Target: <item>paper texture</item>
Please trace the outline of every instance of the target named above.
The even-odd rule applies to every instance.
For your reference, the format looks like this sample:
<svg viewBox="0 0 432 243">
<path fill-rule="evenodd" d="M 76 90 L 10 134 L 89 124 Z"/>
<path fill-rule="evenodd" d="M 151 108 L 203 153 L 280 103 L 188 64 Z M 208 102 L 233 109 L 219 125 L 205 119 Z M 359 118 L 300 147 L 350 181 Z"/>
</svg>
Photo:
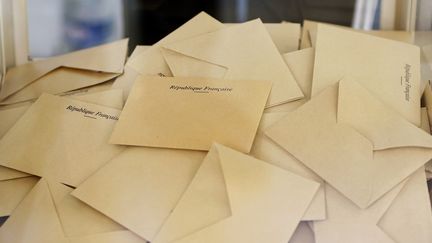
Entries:
<svg viewBox="0 0 432 243">
<path fill-rule="evenodd" d="M 315 58 L 312 88 L 312 97 L 344 78 L 352 78 L 360 83 L 377 97 L 412 123 L 418 126 L 420 125 L 420 79 L 419 75 L 420 71 L 420 63 L 419 48 L 415 46 L 395 41 L 387 40 L 351 31 L 325 25 L 318 25 L 318 38 L 315 50 Z"/>
<path fill-rule="evenodd" d="M 0 165 L 28 173 L 49 178 L 72 186 L 76 186 L 122 150 L 121 146 L 111 145 L 107 142 L 120 111 L 115 109 L 65 98 L 44 94 L 28 110 L 0 141 Z"/>
<path fill-rule="evenodd" d="M 22 178 L 0 181 L 0 217 L 10 215 L 11 213 L 38 181 L 38 177 L 31 176 Z"/>
<path fill-rule="evenodd" d="M 244 152 L 249 152 L 269 93 L 271 84 L 265 81 L 241 80 L 222 80 L 198 78 L 163 78 L 141 77 L 135 81 L 135 84 L 119 120 L 115 126 L 110 142 L 116 144 L 171 148 L 199 150 L 208 150 L 214 141 L 230 146 Z"/>
<path fill-rule="evenodd" d="M 228 148 L 221 145 L 215 144 L 209 152 L 199 170 L 185 193 L 152 242 L 268 242 L 287 242 L 295 231 L 300 219 L 318 188 L 318 184 L 271 165 Z"/>
<path fill-rule="evenodd" d="M 386 106 L 355 81 L 343 80 L 336 86 L 331 87 L 322 92 L 312 100 L 288 115 L 271 127 L 265 132 L 268 136 L 316 173 L 328 183 L 361 208 L 366 208 L 426 163 L 430 158 L 432 151 L 432 137 L 401 117 L 390 108 Z M 374 114 L 368 116 L 363 114 Z"/>
</svg>

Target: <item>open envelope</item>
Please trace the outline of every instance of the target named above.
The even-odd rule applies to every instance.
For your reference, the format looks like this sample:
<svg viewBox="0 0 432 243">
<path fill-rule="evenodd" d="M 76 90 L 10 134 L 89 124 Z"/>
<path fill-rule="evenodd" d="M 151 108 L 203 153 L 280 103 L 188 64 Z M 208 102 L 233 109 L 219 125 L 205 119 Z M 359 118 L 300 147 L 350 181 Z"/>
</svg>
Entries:
<svg viewBox="0 0 432 243">
<path fill-rule="evenodd" d="M 121 146 L 108 144 L 108 139 L 114 125 L 118 118 L 120 110 L 81 101 L 44 94 L 38 99 L 0 141 L 0 165 L 43 177 L 47 177 L 72 186 L 76 186 L 122 150 Z M 117 92 L 120 98 L 113 101 L 121 101 L 122 92 Z"/>
<path fill-rule="evenodd" d="M 128 40 L 124 39 L 119 41 L 54 57 L 39 61 L 30 62 L 13 68 L 8 71 L 4 79 L 4 85 L 0 93 L 1 104 L 10 104 L 35 99 L 39 97 L 42 93 L 58 94 L 107 81 L 114 78 L 123 72 L 123 66 L 126 59 Z"/>
<path fill-rule="evenodd" d="M 285 150 L 275 143 L 269 138 L 263 132 L 274 123 L 289 113 L 287 112 L 274 112 L 272 113 L 265 113 L 263 116 L 256 136 L 250 154 L 256 158 L 262 160 L 286 170 L 321 184 L 320 188 L 314 197 L 306 212 L 302 217 L 302 221 L 324 220 L 326 217 L 326 207 L 325 202 L 324 181 L 317 175 Z"/>
<path fill-rule="evenodd" d="M 406 181 L 392 189 L 381 198 L 366 209 L 359 208 L 329 185 L 326 185 L 326 190 L 328 217 L 327 220 L 314 222 L 313 226 L 317 243 L 326 242 L 356 242 L 360 243 L 364 242 L 389 243 L 407 243 L 412 242 L 427 243 L 432 241 L 432 216 L 424 169 L 420 168 Z"/>
<path fill-rule="evenodd" d="M 241 80 L 227 80 L 196 78 L 171 78 L 147 77 L 143 76 L 136 80 L 123 111 L 113 131 L 110 142 L 116 144 L 199 150 L 208 150 L 214 141 L 233 147 L 244 152 L 249 152 L 272 84 L 267 81 Z"/>
<path fill-rule="evenodd" d="M 420 126 L 420 88 L 421 84 L 420 79 L 420 53 L 418 47 L 408 44 L 396 41 L 389 40 L 331 26 L 320 24 L 318 26 L 318 37 L 315 49 L 315 58 L 312 88 L 312 97 L 318 94 L 326 88 L 331 86 L 346 76 L 352 78 L 360 83 L 377 97 L 404 117 L 415 125 Z"/>
<path fill-rule="evenodd" d="M 151 242 L 157 243 L 168 242 L 234 242 L 238 243 L 247 242 L 287 242 L 290 238 L 318 188 L 318 184 L 264 162 L 248 156 L 221 145 L 215 144 L 209 152 L 187 190 L 156 236 Z"/>
<path fill-rule="evenodd" d="M 200 77 L 234 79 L 268 80 L 273 83 L 272 90 L 267 103 L 267 107 L 273 106 L 302 98 L 303 95 L 292 74 L 284 62 L 262 22 L 258 19 L 241 24 L 230 26 L 210 33 L 204 34 L 184 40 L 162 45 L 167 51 L 163 51 L 165 59 L 168 64 L 173 76 L 190 77 Z"/>
<path fill-rule="evenodd" d="M 390 108 L 382 103 L 358 83 L 348 80 L 344 80 L 337 84 L 327 89 L 307 103 L 280 120 L 265 132 L 268 136 L 316 173 L 328 183 L 361 208 L 366 208 L 402 181 L 432 158 L 432 137 L 400 116 Z"/>
<path fill-rule="evenodd" d="M 146 241 L 140 238 L 108 218 L 78 200 L 70 195 L 72 189 L 62 184 L 53 182 L 48 183 L 45 179 L 41 179 L 14 211 L 10 217 L 0 229 L 0 242 L 19 243 L 25 243 L 29 242 L 38 243 L 113 243 L 119 242 L 132 243 L 145 243 Z"/>
<path fill-rule="evenodd" d="M 126 64 L 124 74 L 116 79 L 113 85 L 113 88 L 120 88 L 124 90 L 124 98 L 126 99 L 133 84 L 138 75 L 155 75 L 172 76 L 171 72 L 160 50 L 161 45 L 189 38 L 197 35 L 211 32 L 225 27 L 224 25 L 204 12 L 201 12 L 174 31 L 159 41 L 148 49 L 141 53 L 137 49 L 135 54 L 133 54 Z"/>
</svg>

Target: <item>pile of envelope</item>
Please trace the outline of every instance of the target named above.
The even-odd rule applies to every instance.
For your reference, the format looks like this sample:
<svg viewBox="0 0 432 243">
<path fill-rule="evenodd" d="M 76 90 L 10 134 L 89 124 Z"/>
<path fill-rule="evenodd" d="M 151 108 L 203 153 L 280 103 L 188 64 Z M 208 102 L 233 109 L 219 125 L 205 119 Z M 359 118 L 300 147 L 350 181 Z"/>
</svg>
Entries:
<svg viewBox="0 0 432 243">
<path fill-rule="evenodd" d="M 432 242 L 432 216 L 426 176 L 432 174 L 432 139 L 429 122 L 432 114 L 432 91 L 429 78 L 422 69 L 432 67 L 432 46 L 414 46 L 412 33 L 393 31 L 360 32 L 344 27 L 308 21 L 302 26 L 293 23 L 263 24 L 259 19 L 239 24 L 222 24 L 205 13 L 201 13 L 152 46 L 138 46 L 126 61 L 128 40 L 124 40 L 40 61 L 36 61 L 8 70 L 0 95 L 0 214 L 5 222 L 0 228 L 0 243 L 218 243 L 267 242 L 271 243 Z"/>
</svg>

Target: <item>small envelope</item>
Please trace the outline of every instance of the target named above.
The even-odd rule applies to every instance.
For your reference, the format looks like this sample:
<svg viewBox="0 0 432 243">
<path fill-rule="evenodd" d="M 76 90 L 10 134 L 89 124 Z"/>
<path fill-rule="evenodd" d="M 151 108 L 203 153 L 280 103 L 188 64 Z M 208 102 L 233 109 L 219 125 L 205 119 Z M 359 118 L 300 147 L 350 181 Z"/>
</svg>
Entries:
<svg viewBox="0 0 432 243">
<path fill-rule="evenodd" d="M 7 216 L 11 214 L 11 213 L 21 201 L 33 187 L 39 179 L 38 177 L 30 176 L 27 177 L 0 181 L 0 217 Z"/>
<path fill-rule="evenodd" d="M 359 84 L 349 80 L 343 80 L 338 84 L 327 89 L 307 103 L 285 117 L 267 130 L 266 134 L 295 157 L 311 169 L 327 182 L 361 208 L 366 208 L 387 192 L 425 164 L 432 156 L 432 137 L 401 117 L 390 108 L 385 105 Z"/>
<path fill-rule="evenodd" d="M 153 238 L 176 205 L 194 177 L 205 156 L 204 152 L 188 150 L 164 149 L 144 147 L 128 147 L 121 153 L 81 184 L 72 194 L 92 207 L 101 212 L 140 236 L 148 240 Z"/>
<path fill-rule="evenodd" d="M 189 77 L 200 77 L 233 79 L 270 80 L 273 84 L 271 93 L 267 103 L 267 107 L 273 106 L 302 98 L 303 95 L 292 74 L 285 64 L 281 56 L 275 46 L 265 27 L 261 21 L 259 19 L 224 28 L 210 33 L 204 34 L 184 40 L 168 44 L 162 46 L 170 52 L 164 52 L 165 59 L 168 64 L 170 69 L 174 76 Z M 205 65 L 204 71 L 195 72 Z"/>
<path fill-rule="evenodd" d="M 285 112 L 278 112 L 276 113 L 265 113 L 263 116 L 255 139 L 250 154 L 256 158 L 262 160 L 303 177 L 307 178 L 321 184 L 319 189 L 305 214 L 302 216 L 302 221 L 324 220 L 326 217 L 326 211 L 324 187 L 324 181 L 317 175 L 285 150 L 264 135 L 264 130 L 289 113 Z"/>
<path fill-rule="evenodd" d="M 72 186 L 76 186 L 123 149 L 119 146 L 111 145 L 106 143 L 121 110 L 46 94 L 38 99 L 0 141 L 0 165 L 43 177 L 47 177 Z M 121 91 L 117 93 L 121 98 Z"/>
<path fill-rule="evenodd" d="M 0 242 L 23 243 L 31 242 L 34 243 L 70 243 L 78 242 L 83 243 L 114 242 L 137 243 L 144 243 L 145 241 L 93 209 L 69 195 L 72 189 L 59 183 L 49 182 L 42 178 L 14 211 L 7 221 L 0 229 Z"/>
<path fill-rule="evenodd" d="M 318 37 L 315 49 L 315 60 L 312 87 L 312 97 L 318 94 L 326 88 L 331 86 L 346 76 L 352 78 L 360 83 L 382 101 L 415 125 L 420 126 L 420 53 L 418 47 L 408 44 L 376 37 L 352 31 L 326 25 L 319 24 L 317 33 Z"/>
<path fill-rule="evenodd" d="M 160 48 L 161 45 L 189 38 L 201 34 L 207 33 L 224 28 L 224 25 L 204 12 L 202 12 L 197 15 L 161 40 L 148 49 L 141 53 L 139 49 L 133 54 L 126 64 L 124 74 L 115 80 L 112 88 L 120 88 L 124 90 L 124 98 L 126 99 L 135 80 L 140 75 L 155 75 L 172 76 L 171 72 L 162 55 Z"/>
<path fill-rule="evenodd" d="M 116 144 L 185 149 L 200 150 L 208 150 L 214 141 L 233 147 L 243 152 L 249 152 L 272 84 L 267 81 L 241 80 L 225 80 L 198 78 L 171 78 L 143 77 L 136 80 L 125 106 L 111 136 L 110 142 Z"/>
<path fill-rule="evenodd" d="M 1 104 L 10 104 L 35 99 L 39 97 L 42 93 L 58 94 L 107 81 L 117 76 L 123 72 L 123 66 L 126 59 L 128 40 L 124 39 L 119 41 L 91 48 L 78 51 L 44 60 L 31 62 L 11 69 L 6 74 L 3 87 L 0 93 Z"/>
<path fill-rule="evenodd" d="M 189 242 L 224 242 L 229 243 L 264 242 L 285 243 L 291 238 L 303 214 L 307 208 L 318 188 L 319 184 L 308 180 L 274 166 L 221 145 L 215 144 L 209 152 L 187 190 L 156 236 L 151 242 L 157 243 L 174 242 L 184 243 Z"/>
</svg>

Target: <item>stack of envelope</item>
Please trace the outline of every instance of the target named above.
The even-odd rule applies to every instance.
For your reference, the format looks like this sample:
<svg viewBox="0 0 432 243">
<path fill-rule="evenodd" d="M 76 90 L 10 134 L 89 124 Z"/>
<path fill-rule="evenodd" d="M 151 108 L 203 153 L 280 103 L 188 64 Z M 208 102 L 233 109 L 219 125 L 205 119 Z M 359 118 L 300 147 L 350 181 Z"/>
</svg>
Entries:
<svg viewBox="0 0 432 243">
<path fill-rule="evenodd" d="M 238 24 L 223 24 L 205 13 L 201 13 L 152 46 L 137 46 L 126 62 L 127 39 L 49 59 L 32 62 L 12 69 L 6 74 L 0 97 L 0 217 L 4 222 L 0 229 L 0 243 L 213 243 L 255 243 L 413 242 L 432 243 L 432 215 L 426 177 L 432 172 L 432 140 L 430 125 L 432 110 L 432 90 L 421 69 L 421 49 L 414 45 L 411 33 L 392 31 L 359 32 L 343 27 L 305 20 L 303 29 L 295 23 L 264 24 L 258 19 Z"/>
</svg>

